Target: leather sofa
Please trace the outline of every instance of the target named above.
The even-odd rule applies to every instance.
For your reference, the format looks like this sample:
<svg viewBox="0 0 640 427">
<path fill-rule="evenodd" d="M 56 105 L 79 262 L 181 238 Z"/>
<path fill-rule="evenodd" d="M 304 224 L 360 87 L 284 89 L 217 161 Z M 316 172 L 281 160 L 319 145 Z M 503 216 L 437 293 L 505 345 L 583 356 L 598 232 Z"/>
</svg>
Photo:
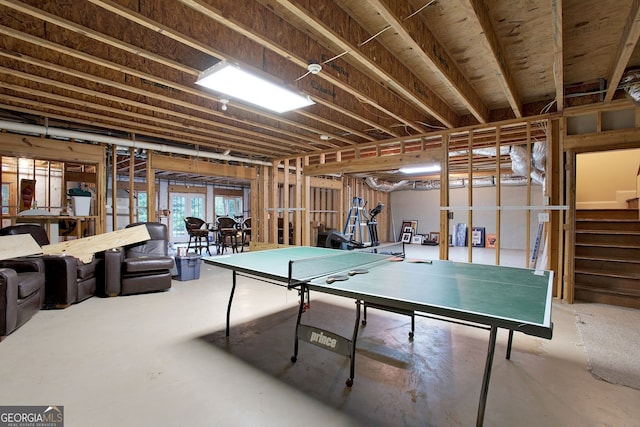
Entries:
<svg viewBox="0 0 640 427">
<path fill-rule="evenodd" d="M 72 304 L 80 302 L 95 295 L 97 286 L 97 272 L 100 267 L 101 259 L 96 257 L 89 263 L 84 263 L 73 256 L 43 255 L 45 270 L 45 308 L 65 308 Z M 42 226 L 34 224 L 19 224 L 0 229 L 0 235 L 30 234 L 41 247 L 50 243 L 45 230 Z"/>
<path fill-rule="evenodd" d="M 171 287 L 171 270 L 174 265 L 174 259 L 168 255 L 168 233 L 166 225 L 156 222 L 130 224 L 126 228 L 138 225 L 145 224 L 150 236 L 149 240 L 139 243 L 109 250 L 104 252 L 104 287 L 100 292 L 106 296 L 128 295 L 166 290 Z"/>
<path fill-rule="evenodd" d="M 0 261 L 0 341 L 29 320 L 43 306 L 45 294 L 45 270 L 44 261 L 39 258 L 17 258 Z"/>
</svg>

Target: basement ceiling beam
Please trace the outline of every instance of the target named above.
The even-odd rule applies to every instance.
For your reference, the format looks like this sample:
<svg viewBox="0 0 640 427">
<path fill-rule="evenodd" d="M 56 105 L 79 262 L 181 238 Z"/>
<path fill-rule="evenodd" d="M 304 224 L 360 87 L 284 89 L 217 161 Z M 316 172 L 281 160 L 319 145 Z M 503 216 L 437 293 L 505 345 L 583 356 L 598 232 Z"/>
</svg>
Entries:
<svg viewBox="0 0 640 427">
<path fill-rule="evenodd" d="M 312 176 L 338 174 L 346 174 L 370 172 L 377 172 L 396 169 L 407 166 L 428 163 L 440 163 L 442 156 L 442 149 L 433 149 L 424 151 L 360 159 L 351 159 L 345 162 L 338 162 L 303 166 L 303 175 Z"/>
<path fill-rule="evenodd" d="M 166 102 L 170 105 L 177 105 L 206 114 L 211 110 L 205 107 L 201 107 L 163 95 L 159 95 L 136 87 L 131 83 L 129 84 L 119 83 L 89 75 L 83 73 L 54 66 L 49 63 L 41 63 L 42 66 L 50 70 L 64 73 L 67 72 L 74 76 L 82 78 L 87 81 L 96 81 L 108 86 L 114 87 L 134 94 L 147 96 L 148 98 Z M 11 70 L 0 66 L 0 72 L 5 72 L 24 79 L 65 89 L 94 97 L 97 99 L 105 99 L 134 106 L 147 110 L 149 109 L 149 105 L 113 95 L 109 95 L 82 87 L 71 84 L 65 83 L 59 80 L 52 80 L 16 70 Z M 275 128 L 272 128 L 273 132 L 289 136 L 290 139 L 280 141 L 304 150 L 309 150 L 313 151 L 315 148 L 302 142 L 296 142 L 295 139 L 305 139 L 299 135 Z M 155 107 L 148 117 L 153 117 L 153 112 L 164 110 L 160 107 Z M 172 110 L 165 110 L 166 114 L 170 116 L 179 114 Z M 219 124 L 207 120 L 211 126 L 217 127 Z M 20 59 L 27 62 L 30 59 L 22 55 Z M 183 115 L 188 119 L 193 120 L 193 115 Z M 314 142 L 315 140 L 309 138 L 307 142 Z M 268 129 L 265 125 L 261 127 Z"/>
<path fill-rule="evenodd" d="M 488 47 L 489 51 L 492 52 L 492 56 L 486 59 L 493 63 L 496 78 L 500 81 L 500 84 L 516 118 L 522 118 L 522 103 L 517 90 L 513 76 L 506 63 L 506 56 L 492 25 L 487 8 L 483 0 L 465 0 L 469 2 L 478 21 L 482 29 L 482 33 L 478 35 Z"/>
<path fill-rule="evenodd" d="M 422 60 L 426 65 L 437 73 L 450 89 L 454 93 L 458 96 L 475 118 L 481 123 L 487 123 L 489 115 L 489 110 L 450 56 L 424 23 L 418 19 L 402 19 L 411 15 L 412 11 L 410 5 L 404 0 L 367 0 L 372 6 L 389 24 L 397 34 Z"/>
<path fill-rule="evenodd" d="M 203 91 L 197 90 L 151 74 L 141 72 L 129 67 L 109 61 L 84 53 L 80 53 L 70 48 L 52 43 L 44 39 L 20 33 L 10 28 L 1 26 L 0 33 L 40 46 L 68 55 L 120 72 L 127 73 L 149 82 L 157 83 L 160 87 L 176 89 L 184 93 L 208 99 L 213 102 L 219 102 L 219 98 Z M 134 46 L 123 43 L 116 45 L 114 39 L 95 32 L 88 28 L 21 4 L 10 4 L 18 11 L 29 14 L 37 19 L 41 19 L 97 41 L 122 49 L 131 54 L 138 55 L 148 59 L 156 58 L 157 56 Z M 283 122 L 295 128 L 300 128 L 318 135 L 325 131 L 310 126 L 306 126 L 282 116 L 266 113 L 262 113 L 261 115 L 275 121 Z M 190 74 L 194 80 L 200 71 L 174 62 L 163 60 L 161 64 Z M 234 116 L 227 115 L 212 109 L 207 112 L 213 115 L 231 120 L 235 120 Z M 246 107 L 241 104 L 234 104 L 234 109 L 241 110 L 251 113 L 255 113 L 254 108 Z M 338 125 L 334 125 L 348 134 L 358 134 L 356 130 Z M 341 141 L 346 144 L 352 144 L 353 142 L 337 135 L 332 139 Z M 307 142 L 316 143 L 323 143 L 317 138 L 308 138 Z M 302 135 L 291 134 L 286 137 L 305 139 Z M 322 118 L 309 115 L 311 120 L 323 121 Z M 265 127 L 262 123 L 254 122 L 253 126 Z M 244 123 L 251 123 L 246 119 L 240 119 Z M 157 75 L 164 75 L 158 69 Z M 278 127 L 275 132 L 282 132 Z M 0 0 L 1 4 L 5 0 Z M 324 143 L 328 145 L 336 145 Z"/>
<path fill-rule="evenodd" d="M 436 94 L 424 84 L 408 69 L 398 62 L 379 42 L 374 39 L 363 45 L 364 40 L 369 39 L 371 34 L 353 21 L 349 15 L 337 5 L 332 2 L 328 2 L 321 7 L 313 7 L 305 2 L 300 1 L 274 0 L 282 7 L 312 28 L 317 37 L 336 47 L 336 56 L 344 53 L 343 57 L 347 57 L 362 70 L 367 72 L 377 81 L 381 82 L 399 94 L 422 112 L 430 115 L 448 127 L 455 127 L 458 118 L 454 111 Z M 421 125 L 417 127 L 416 123 L 424 118 L 414 121 L 406 119 L 406 115 L 400 116 L 392 112 L 399 109 L 400 105 L 396 104 L 393 109 L 384 111 L 401 122 L 419 132 L 425 132 Z M 356 81 L 355 76 L 349 78 L 352 84 Z M 412 88 L 407 87 L 409 82 L 414 83 Z M 370 99 L 364 96 L 364 90 L 361 95 L 363 99 Z M 350 68 L 349 73 L 355 73 L 354 69 Z M 415 85 L 420 86 L 420 90 L 415 90 Z M 404 76 L 401 80 L 396 76 Z M 377 102 L 372 103 L 375 107 Z"/>
<path fill-rule="evenodd" d="M 607 76 L 608 78 L 609 86 L 604 99 L 605 104 L 611 102 L 620 82 L 621 78 L 634 51 L 640 36 L 640 0 L 633 0 L 630 12 L 622 32 L 617 51 Z"/>
<path fill-rule="evenodd" d="M 216 7 L 199 0 L 179 0 L 204 16 L 216 21 L 252 41 L 261 48 L 266 48 L 285 60 L 278 63 L 265 63 L 264 55 L 260 55 L 261 63 L 252 62 L 250 58 L 255 57 L 247 52 L 236 52 L 235 60 L 278 75 L 285 81 L 294 82 L 299 89 L 311 95 L 319 104 L 335 109 L 333 98 L 340 97 L 343 103 L 352 102 L 352 110 L 366 112 L 358 104 L 363 101 L 383 114 L 402 122 L 402 116 L 408 114 L 392 98 L 391 94 L 385 92 L 374 82 L 369 82 L 367 77 L 356 72 L 348 83 L 326 71 L 322 72 L 315 76 L 300 77 L 306 74 L 309 57 L 320 58 L 323 54 L 323 48 L 306 34 L 299 31 L 281 18 L 273 15 L 273 11 L 259 4 L 247 4 L 242 8 L 238 8 L 235 0 L 219 1 Z M 391 136 L 398 136 L 392 129 L 383 125 L 372 117 L 368 119 L 363 115 L 355 118 L 368 126 L 377 128 Z M 257 29 L 253 16 L 260 16 L 265 23 Z M 227 50 L 234 51 L 235 43 L 231 42 Z M 358 85 L 362 86 L 361 90 L 352 89 Z M 401 112 L 396 116 L 395 108 Z M 414 112 L 416 120 L 420 117 Z"/>
<path fill-rule="evenodd" d="M 166 58 L 141 49 L 139 47 L 131 45 L 120 40 L 97 32 L 89 28 L 80 26 L 72 22 L 17 1 L 0 0 L 0 5 L 8 7 L 43 21 L 51 23 L 60 27 L 108 45 L 171 67 L 186 73 L 197 74 L 194 70 L 175 61 L 171 61 Z"/>
<path fill-rule="evenodd" d="M 553 45 L 554 54 L 553 69 L 553 74 L 555 86 L 555 98 L 557 111 L 560 112 L 564 110 L 564 73 L 563 69 L 564 65 L 563 38 L 562 0 L 553 0 L 551 2 Z"/>
<path fill-rule="evenodd" d="M 248 58 L 264 58 L 259 52 L 245 52 L 245 57 L 239 58 L 237 36 L 232 30 L 241 31 L 245 37 L 256 42 L 254 49 L 262 49 L 266 47 L 290 60 L 290 53 L 276 49 L 269 42 L 262 38 L 257 38 L 256 32 L 249 27 L 243 28 L 235 24 L 229 19 L 223 17 L 209 5 L 186 1 L 181 2 L 196 11 L 226 26 L 227 35 L 223 37 L 218 37 L 215 44 L 209 46 L 186 35 L 166 25 L 160 25 L 138 13 L 107 0 L 90 0 L 93 4 L 140 25 L 220 60 L 228 60 L 234 62 L 242 62 L 262 70 L 261 64 L 257 64 Z M 373 139 L 368 135 L 364 134 L 350 126 L 320 116 L 306 113 L 311 119 L 326 123 L 349 134 L 361 136 L 368 140 Z M 299 123 L 286 119 L 286 116 L 275 116 L 260 110 L 256 110 L 251 107 L 246 107 L 239 103 L 234 103 L 234 107 L 284 122 L 288 122 L 292 126 L 300 127 Z M 368 128 L 373 123 L 369 120 L 352 114 L 350 118 L 365 124 Z M 329 102 L 317 102 L 328 110 L 336 109 L 335 104 L 329 100 Z M 252 23 L 253 15 L 244 10 L 237 12 L 243 15 Z M 319 135 L 328 131 L 320 129 L 310 129 L 314 134 Z M 297 75 L 301 72 L 298 67 L 294 67 L 288 72 Z M 301 88 L 308 93 L 312 93 L 309 87 Z M 337 133 L 333 133 L 336 140 L 342 140 Z M 344 139 L 344 144 L 354 144 L 350 140 Z M 300 61 L 300 65 L 306 68 L 306 63 Z M 387 133 L 394 135 L 393 131 L 386 129 Z M 281 25 L 273 25 L 278 29 Z M 200 71 L 195 71 L 197 76 Z M 197 26 L 196 20 L 193 26 Z M 246 43 L 243 48 L 247 48 Z"/>
<path fill-rule="evenodd" d="M 110 130 L 127 134 L 142 133 L 146 136 L 162 140 L 171 137 L 173 141 L 191 145 L 197 145 L 214 149 L 225 147 L 240 151 L 248 144 L 252 144 L 252 151 L 258 155 L 269 157 L 282 155 L 282 148 L 274 149 L 272 143 L 246 138 L 239 138 L 229 139 L 230 135 L 200 127 L 190 126 L 184 126 L 184 122 L 155 119 L 164 126 L 146 125 L 140 121 L 147 118 L 143 114 L 129 112 L 124 118 L 123 111 L 84 101 L 65 98 L 46 92 L 14 85 L 5 84 L 5 87 L 18 92 L 22 90 L 27 94 L 38 97 L 38 102 L 3 94 L 3 99 L 13 104 L 0 103 L 0 108 L 12 109 L 26 114 L 30 114 L 37 110 L 49 119 L 58 119 L 64 124 L 70 117 L 74 117 L 74 122 L 93 128 L 99 121 L 104 125 L 108 125 Z M 47 97 L 75 105 L 75 108 L 69 108 L 43 102 Z M 110 114 L 98 114 L 85 111 L 87 107 Z M 160 133 L 159 128 L 163 131 L 170 131 L 171 135 Z M 17 105 L 25 105 L 30 108 L 22 108 Z"/>
</svg>

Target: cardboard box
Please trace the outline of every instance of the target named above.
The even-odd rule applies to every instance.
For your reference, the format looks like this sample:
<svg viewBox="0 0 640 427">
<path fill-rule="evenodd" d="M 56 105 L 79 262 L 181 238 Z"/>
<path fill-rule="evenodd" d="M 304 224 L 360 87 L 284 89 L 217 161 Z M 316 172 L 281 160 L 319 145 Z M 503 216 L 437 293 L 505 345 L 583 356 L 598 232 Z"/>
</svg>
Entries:
<svg viewBox="0 0 640 427">
<path fill-rule="evenodd" d="M 199 279 L 200 275 L 201 260 L 201 256 L 196 254 L 189 254 L 186 256 L 176 256 L 175 261 L 178 273 L 177 276 L 174 276 L 177 280 L 182 281 L 194 280 Z"/>
</svg>

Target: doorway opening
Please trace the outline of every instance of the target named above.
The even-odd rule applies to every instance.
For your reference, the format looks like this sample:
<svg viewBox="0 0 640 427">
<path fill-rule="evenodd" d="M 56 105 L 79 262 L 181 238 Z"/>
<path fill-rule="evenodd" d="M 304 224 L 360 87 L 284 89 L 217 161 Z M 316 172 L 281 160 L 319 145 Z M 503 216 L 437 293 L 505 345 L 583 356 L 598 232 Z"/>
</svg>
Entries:
<svg viewBox="0 0 640 427">
<path fill-rule="evenodd" d="M 205 194 L 195 193 L 187 193 L 171 192 L 169 196 L 171 214 L 169 224 L 169 229 L 170 241 L 178 243 L 184 243 L 188 242 L 189 238 L 184 222 L 184 218 L 189 217 L 195 217 L 205 220 L 206 216 L 206 198 Z"/>
</svg>

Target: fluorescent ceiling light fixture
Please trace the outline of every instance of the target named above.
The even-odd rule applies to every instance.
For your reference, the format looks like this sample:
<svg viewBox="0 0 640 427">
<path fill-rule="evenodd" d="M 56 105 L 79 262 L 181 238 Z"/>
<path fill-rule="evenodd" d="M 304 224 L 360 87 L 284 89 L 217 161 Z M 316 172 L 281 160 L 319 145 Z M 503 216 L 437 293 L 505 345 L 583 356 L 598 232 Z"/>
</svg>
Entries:
<svg viewBox="0 0 640 427">
<path fill-rule="evenodd" d="M 398 170 L 402 173 L 407 174 L 432 173 L 441 171 L 440 165 L 436 164 L 435 165 L 421 166 L 420 166 L 401 168 Z"/>
<path fill-rule="evenodd" d="M 233 98 L 239 99 L 276 112 L 281 113 L 315 104 L 309 97 L 293 91 L 250 72 L 243 70 L 237 65 L 223 61 L 202 72 L 195 83 Z"/>
</svg>

